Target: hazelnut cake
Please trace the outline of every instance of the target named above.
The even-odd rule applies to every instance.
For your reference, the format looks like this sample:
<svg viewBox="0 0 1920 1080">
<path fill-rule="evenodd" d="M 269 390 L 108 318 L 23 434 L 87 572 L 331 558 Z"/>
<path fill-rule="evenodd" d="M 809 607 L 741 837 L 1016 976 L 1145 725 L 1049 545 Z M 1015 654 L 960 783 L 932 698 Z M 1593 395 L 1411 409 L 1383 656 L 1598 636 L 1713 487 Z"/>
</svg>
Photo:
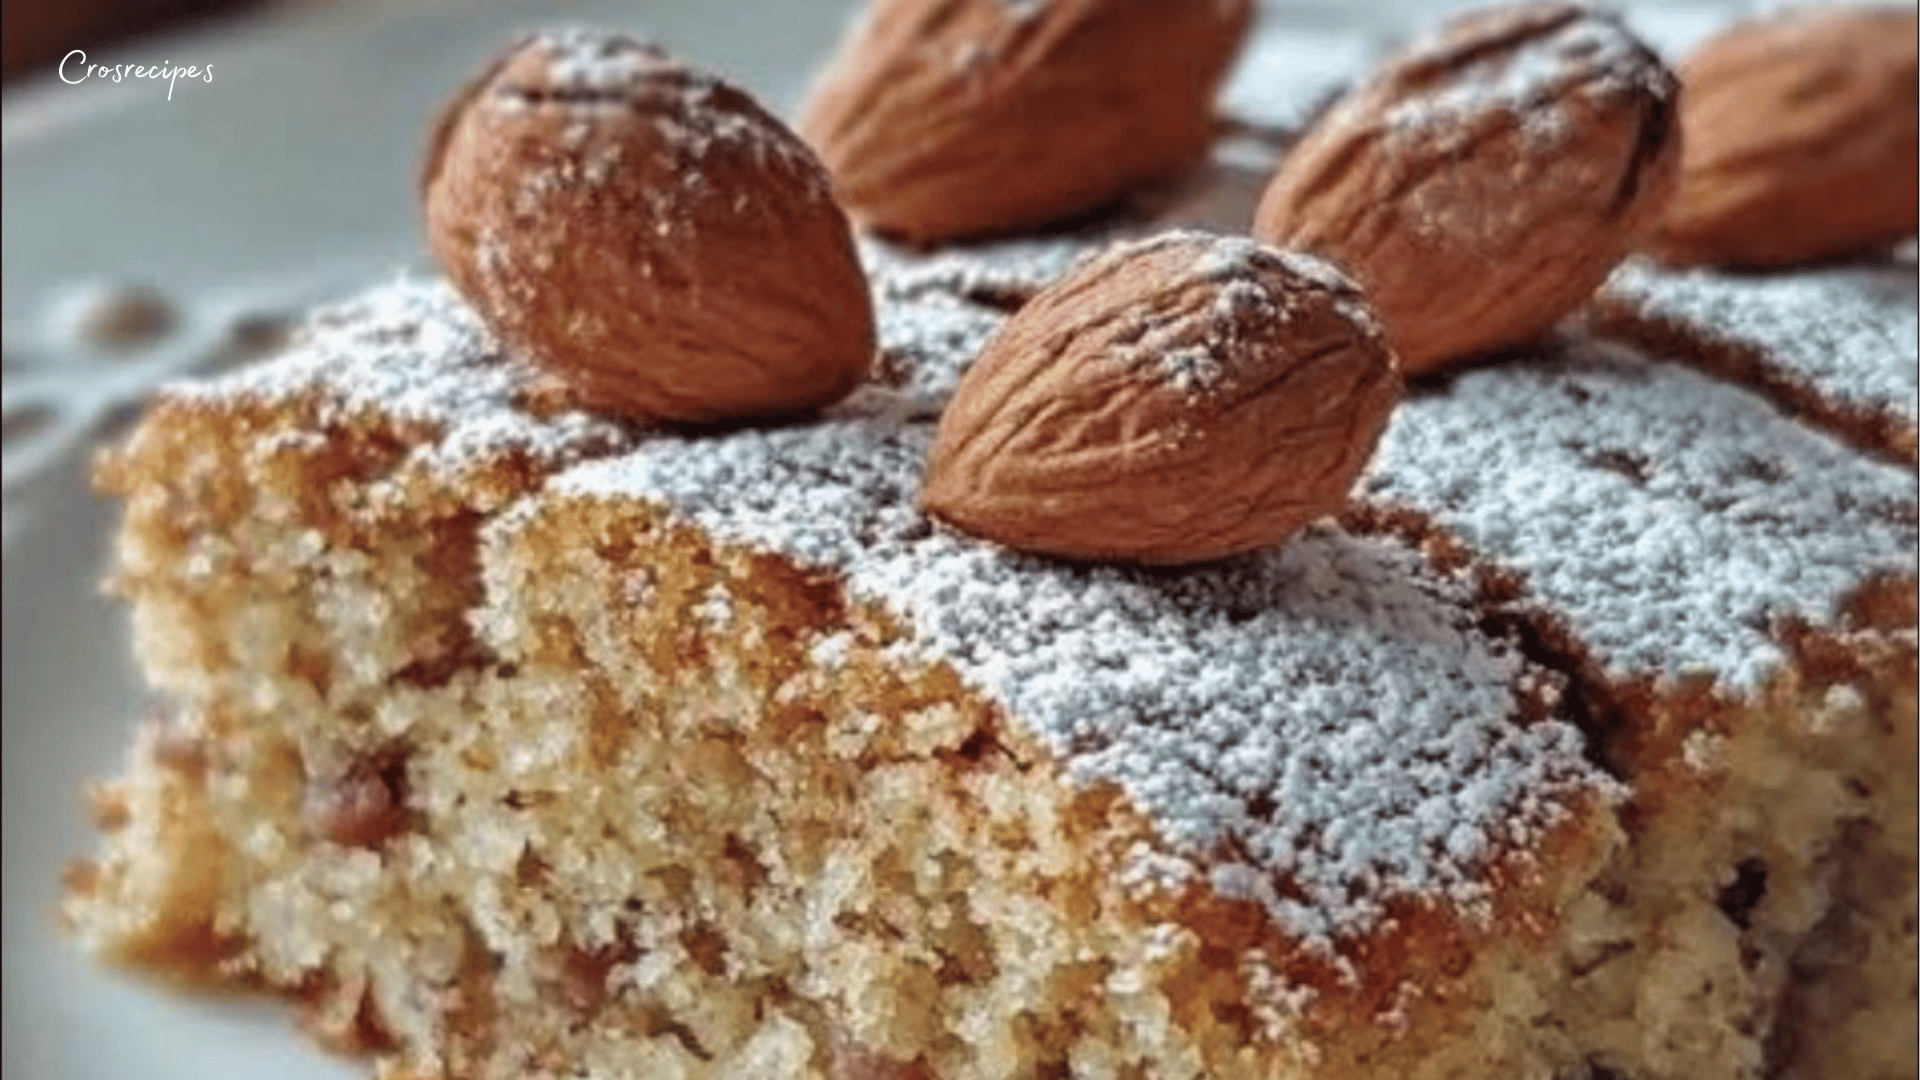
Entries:
<svg viewBox="0 0 1920 1080">
<path fill-rule="evenodd" d="M 442 280 L 402 278 L 317 314 L 289 351 L 250 369 L 168 388 L 98 467 L 98 485 L 125 506 L 111 574 L 161 710 L 138 730 L 123 776 L 92 792 L 102 850 L 71 870 L 66 919 L 87 949 L 159 974 L 286 995 L 321 1042 L 370 1055 L 383 1080 L 674 1077 L 1562 1080 L 1898 1080 L 1915 1076 L 1915 311 L 1913 263 L 1881 259 L 1747 276 L 1627 264 L 1557 336 L 1489 362 L 1412 381 L 1346 509 L 1269 548 L 1187 568 L 1069 562 L 1013 551 L 930 520 L 916 500 L 941 413 L 981 348 L 1030 297 L 1093 251 L 1153 249 L 1169 221 L 1244 231 L 1259 196 L 1231 175 L 1248 154 L 1279 152 L 1256 138 L 1227 146 L 1184 192 L 1075 230 L 917 253 L 864 242 L 880 356 L 863 387 L 814 415 L 728 426 L 656 427 L 579 408 Z M 1257 290 L 1252 240 L 1184 231 L 1212 276 Z"/>
</svg>

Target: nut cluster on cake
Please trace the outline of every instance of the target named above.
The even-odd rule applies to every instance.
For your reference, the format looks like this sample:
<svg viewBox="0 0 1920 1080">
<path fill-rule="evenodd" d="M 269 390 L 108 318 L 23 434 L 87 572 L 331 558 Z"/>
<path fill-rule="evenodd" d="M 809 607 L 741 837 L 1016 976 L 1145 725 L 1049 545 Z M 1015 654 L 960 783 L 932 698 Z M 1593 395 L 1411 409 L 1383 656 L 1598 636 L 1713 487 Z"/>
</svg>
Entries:
<svg viewBox="0 0 1920 1080">
<path fill-rule="evenodd" d="M 1913 12 L 1869 7 L 1763 19 L 1708 42 L 1677 77 L 1611 13 L 1551 0 L 1465 14 L 1393 58 L 1343 98 L 1285 154 L 1246 237 L 1172 233 L 1092 257 L 1027 301 L 984 346 L 947 406 L 925 473 L 922 509 L 955 528 L 1025 550 L 1073 559 L 1184 565 L 1269 546 L 1343 505 L 1407 380 L 1533 342 L 1586 302 L 1626 255 L 1642 248 L 1680 262 L 1775 266 L 1859 250 L 1913 231 L 1915 138 Z M 851 223 L 912 243 L 952 241 L 1068 221 L 1190 167 L 1212 140 L 1212 100 L 1252 20 L 1250 3 L 1147 4 L 1123 0 L 877 0 L 818 80 L 796 135 L 743 91 L 630 36 L 584 30 L 533 35 L 496 60 L 449 104 L 433 136 L 423 184 L 431 249 L 494 334 L 541 366 L 570 401 L 639 422 L 731 425 L 808 414 L 841 399 L 868 378 L 875 318 Z"/>
</svg>

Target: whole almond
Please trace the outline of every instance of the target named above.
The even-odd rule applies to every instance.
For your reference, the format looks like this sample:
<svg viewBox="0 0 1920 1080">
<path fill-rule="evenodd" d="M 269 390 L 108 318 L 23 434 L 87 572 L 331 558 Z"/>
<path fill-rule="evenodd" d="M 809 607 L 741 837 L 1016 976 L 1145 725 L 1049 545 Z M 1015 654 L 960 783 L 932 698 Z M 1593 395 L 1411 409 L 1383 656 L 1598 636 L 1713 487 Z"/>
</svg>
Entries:
<svg viewBox="0 0 1920 1080">
<path fill-rule="evenodd" d="M 1672 74 L 1614 17 L 1571 3 L 1529 3 L 1463 16 L 1392 61 L 1334 106 L 1285 158 L 1257 210 L 1255 234 L 1278 246 L 1320 253 L 1357 278 L 1383 321 L 1407 377 L 1423 374 L 1454 360 L 1524 344 L 1586 300 L 1662 210 L 1675 182 L 1679 155 Z"/>
<path fill-rule="evenodd" d="M 912 241 L 932 242 L 1038 226 L 1093 210 L 1145 182 L 1175 174 L 1198 159 L 1211 139 L 1213 94 L 1246 36 L 1251 0 L 877 0 L 851 30 L 802 109 L 799 129 L 827 162 L 842 202 L 865 226 Z"/>
<path fill-rule="evenodd" d="M 1307 522 L 1343 506 L 1402 389 L 1391 354 L 1358 289 L 1320 259 L 1270 249 L 1246 239 L 1171 232 L 1096 255 L 1041 292 L 1004 323 L 963 377 L 939 424 L 920 497 L 925 511 L 965 531 L 1024 550 L 1067 558 L 1178 564 L 1206 561 L 1278 543 Z"/>
<path fill-rule="evenodd" d="M 1703 45 L 1680 67 L 1685 92 L 1679 115 L 1686 140 L 1679 189 L 1648 248 L 1666 261 L 1765 268 L 1850 254 L 1910 236 L 1920 222 L 1920 110 L 1916 12 L 1911 6 L 1846 6 L 1784 13 L 1737 25 Z"/>
<path fill-rule="evenodd" d="M 870 292 L 853 248 L 850 223 L 832 199 L 826 172 L 803 143 L 739 89 L 683 65 L 649 44 L 618 34 L 573 30 L 532 36 L 501 57 L 444 110 L 429 151 L 423 184 L 429 246 L 446 272 L 498 337 L 558 378 L 586 406 L 634 418 L 702 422 L 792 413 L 831 403 L 863 380 L 875 350 Z"/>
</svg>

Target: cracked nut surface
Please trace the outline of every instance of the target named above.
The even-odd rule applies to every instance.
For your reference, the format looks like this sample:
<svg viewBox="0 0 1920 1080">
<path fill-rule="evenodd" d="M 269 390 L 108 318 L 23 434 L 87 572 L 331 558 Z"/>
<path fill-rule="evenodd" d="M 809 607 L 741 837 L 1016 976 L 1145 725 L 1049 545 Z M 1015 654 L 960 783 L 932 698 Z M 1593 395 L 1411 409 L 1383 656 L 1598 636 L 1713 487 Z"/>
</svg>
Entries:
<svg viewBox="0 0 1920 1080">
<path fill-rule="evenodd" d="M 1661 213 L 1676 181 L 1679 156 L 1675 80 L 1654 53 L 1634 38 L 1617 18 L 1572 3 L 1527 3 L 1459 17 L 1393 60 L 1340 101 L 1288 154 L 1261 200 L 1254 233 L 1279 247 L 1314 252 L 1335 262 L 1362 284 L 1410 379 L 1458 359 L 1525 344 L 1586 300 Z"/>
<path fill-rule="evenodd" d="M 964 376 L 942 419 L 931 451 L 921 499 L 925 511 L 964 531 L 1032 552 L 1074 559 L 1176 564 L 1203 562 L 1278 543 L 1306 523 L 1343 507 L 1402 390 L 1391 353 L 1357 288 L 1320 259 L 1273 250 L 1248 239 L 1171 232 L 1101 253 L 1037 295 L 1003 325 Z"/>
<path fill-rule="evenodd" d="M 707 422 L 797 413 L 836 401 L 864 379 L 875 349 L 871 299 L 844 214 L 831 197 L 828 177 L 810 150 L 744 92 L 680 63 L 649 44 L 617 34 L 574 30 L 532 35 L 499 59 L 446 107 L 429 149 L 423 180 L 428 239 L 436 259 L 498 337 L 564 383 L 581 405 L 646 421 Z"/>
</svg>

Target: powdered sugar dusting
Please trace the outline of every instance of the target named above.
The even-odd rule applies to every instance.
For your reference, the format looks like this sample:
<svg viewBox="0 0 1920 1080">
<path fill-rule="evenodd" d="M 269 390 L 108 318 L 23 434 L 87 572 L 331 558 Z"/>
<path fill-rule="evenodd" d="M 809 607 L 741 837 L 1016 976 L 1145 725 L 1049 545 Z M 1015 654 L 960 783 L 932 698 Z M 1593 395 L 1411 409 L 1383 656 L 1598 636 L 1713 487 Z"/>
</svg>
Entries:
<svg viewBox="0 0 1920 1080">
<path fill-rule="evenodd" d="M 1165 284 L 1171 290 L 1183 290 L 1197 283 L 1214 289 L 1211 302 L 1197 312 L 1176 311 L 1174 317 L 1155 319 L 1143 310 L 1129 316 L 1135 325 L 1109 349 L 1115 360 L 1131 368 L 1154 369 L 1165 383 L 1186 394 L 1198 394 L 1224 387 L 1241 364 L 1238 358 L 1245 327 L 1282 325 L 1296 316 L 1299 282 L 1325 292 L 1336 310 L 1362 333 L 1379 337 L 1379 327 L 1359 298 L 1359 289 L 1329 263 L 1315 257 L 1280 251 L 1248 238 L 1173 229 L 1141 240 L 1116 244 L 1086 260 L 1087 264 L 1117 265 L 1172 248 L 1194 251 L 1191 263 Z M 1273 288 L 1276 282 L 1290 279 L 1289 288 Z"/>
<path fill-rule="evenodd" d="M 527 364 L 504 356 L 472 311 L 445 282 L 403 278 L 315 314 L 293 346 L 282 357 L 215 380 L 169 386 L 168 396 L 217 402 L 240 399 L 291 400 L 311 392 L 322 406 L 321 424 L 373 415 L 404 424 L 426 424 L 440 435 L 420 440 L 413 451 L 416 463 L 445 474 L 455 474 L 507 452 L 521 451 L 546 464 L 558 465 L 589 452 L 609 450 L 631 441 L 631 433 L 621 425 L 574 410 L 542 419 L 528 413 L 516 403 L 538 376 Z"/>
<path fill-rule="evenodd" d="M 958 297 L 1023 298 L 1062 277 L 1078 260 L 1100 247 L 1103 235 L 1016 239 L 947 248 L 933 254 L 921 254 L 866 235 L 857 240 L 861 261 L 876 282 L 877 294 L 883 298 L 903 298 L 941 291 Z"/>
<path fill-rule="evenodd" d="M 1332 263 L 1315 255 L 1293 251 L 1280 251 L 1275 254 L 1289 271 L 1302 278 L 1317 284 L 1335 298 L 1336 309 L 1347 319 L 1372 337 L 1384 339 L 1385 331 L 1371 307 L 1365 302 L 1361 288 Z"/>
<path fill-rule="evenodd" d="M 1571 359 L 1472 371 L 1444 391 L 1409 397 L 1395 416 L 1364 485 L 1366 491 L 1425 510 L 1483 554 L 1528 574 L 1534 593 L 1562 616 L 1614 675 L 1706 675 L 1736 694 L 1755 690 L 1784 661 L 1772 626 L 1788 615 L 1830 624 L 1839 600 L 1875 572 L 1912 573 L 1916 540 L 1914 475 L 1874 462 L 1782 416 L 1759 397 L 1686 368 L 1588 347 Z"/>
<path fill-rule="evenodd" d="M 880 355 L 875 382 L 913 415 L 922 418 L 936 417 L 989 337 L 1001 325 L 1002 315 L 946 292 L 932 291 L 889 300 L 885 284 L 876 287 L 876 324 Z"/>
<path fill-rule="evenodd" d="M 684 67 L 655 45 L 632 37 L 583 27 L 569 27 L 540 32 L 535 39 L 547 56 L 546 76 L 553 87 L 565 90 L 612 91 L 632 86 L 647 77 L 666 71 L 684 71 Z"/>
<path fill-rule="evenodd" d="M 844 573 L 853 593 L 881 601 L 915 630 L 910 655 L 945 660 L 1032 730 L 1082 782 L 1116 782 L 1150 815 L 1181 858 L 1210 865 L 1218 886 L 1258 899 L 1295 935 L 1322 941 L 1371 928 L 1394 896 L 1444 897 L 1470 911 L 1483 909 L 1485 860 L 1556 822 L 1570 801 L 1604 783 L 1582 761 L 1579 735 L 1561 722 L 1520 723 L 1513 686 L 1526 665 L 1511 645 L 1480 633 L 1466 588 L 1433 573 L 1415 553 L 1395 543 L 1316 527 L 1282 550 L 1176 573 L 1066 565 L 1008 551 L 934 526 L 913 505 L 933 424 L 914 420 L 875 395 L 819 425 L 649 442 L 629 454 L 565 471 L 550 486 L 552 496 L 649 499 L 715 535 Z"/>
<path fill-rule="evenodd" d="M 1637 259 L 1618 270 L 1602 292 L 1606 301 L 1632 306 L 1646 317 L 1672 324 L 1703 341 L 1721 343 L 1746 350 L 1767 376 L 1801 386 L 1842 407 L 1889 413 L 1913 426 L 1916 414 L 1917 374 L 1920 370 L 1920 317 L 1915 306 L 1916 278 L 1912 264 L 1854 265 L 1753 275 L 1705 269 L 1667 270 Z"/>
<path fill-rule="evenodd" d="M 1216 343 L 1211 341 L 1201 345 L 1154 350 L 1148 347 L 1150 352 L 1157 353 L 1160 378 L 1168 385 L 1184 394 L 1199 394 L 1220 386 L 1227 378 L 1228 370 L 1215 353 Z M 1122 356 L 1122 362 L 1132 363 L 1132 357 Z"/>
</svg>

